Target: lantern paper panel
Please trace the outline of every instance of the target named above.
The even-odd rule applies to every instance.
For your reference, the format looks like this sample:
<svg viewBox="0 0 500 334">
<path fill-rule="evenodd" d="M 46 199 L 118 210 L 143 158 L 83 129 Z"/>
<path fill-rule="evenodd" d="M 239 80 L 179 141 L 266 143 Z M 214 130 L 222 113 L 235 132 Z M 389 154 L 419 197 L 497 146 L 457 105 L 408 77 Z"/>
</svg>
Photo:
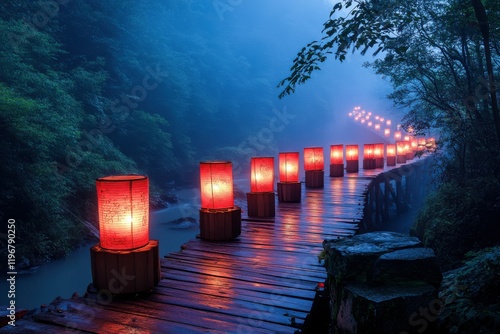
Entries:
<svg viewBox="0 0 500 334">
<path fill-rule="evenodd" d="M 364 149 L 363 153 L 364 159 L 370 159 L 374 158 L 374 145 L 372 144 L 364 144 Z"/>
<path fill-rule="evenodd" d="M 279 154 L 279 176 L 280 182 L 299 182 L 299 152 L 284 152 Z"/>
<path fill-rule="evenodd" d="M 359 149 L 358 145 L 346 145 L 346 161 L 351 161 L 358 160 Z"/>
<path fill-rule="evenodd" d="M 405 155 L 406 153 L 406 144 L 408 144 L 404 141 L 397 141 L 396 144 L 396 154 L 399 155 Z"/>
<path fill-rule="evenodd" d="M 222 209 L 226 209 L 234 207 L 233 183 L 232 170 L 232 166 L 231 162 L 225 161 L 216 161 L 212 162 L 200 162 L 200 178 L 201 200 L 201 209 L 211 209 L 215 210 Z"/>
<path fill-rule="evenodd" d="M 330 163 L 331 165 L 338 164 L 342 164 L 344 163 L 343 152 L 343 146 L 342 144 L 340 145 L 331 145 L 330 148 Z"/>
<path fill-rule="evenodd" d="M 376 143 L 378 144 L 374 144 L 374 152 L 373 156 L 375 159 L 384 158 L 384 146 L 386 146 L 382 143 Z"/>
<path fill-rule="evenodd" d="M 124 175 L 122 176 L 109 176 L 97 179 L 96 182 L 98 205 L 98 211 L 100 235 L 100 247 L 112 250 L 128 250 L 142 247 L 148 244 L 149 240 L 149 181 L 146 176 L 136 175 Z"/>
<path fill-rule="evenodd" d="M 387 152 L 386 151 L 387 157 L 395 157 L 396 155 L 396 145 L 394 144 L 387 144 L 386 148 Z"/>
<path fill-rule="evenodd" d="M 266 192 L 274 192 L 274 157 L 251 157 L 251 193 Z"/>
<path fill-rule="evenodd" d="M 312 147 L 308 148 L 304 148 L 304 170 L 307 171 L 319 171 L 324 170 L 324 155 L 323 148 L 321 147 Z"/>
</svg>

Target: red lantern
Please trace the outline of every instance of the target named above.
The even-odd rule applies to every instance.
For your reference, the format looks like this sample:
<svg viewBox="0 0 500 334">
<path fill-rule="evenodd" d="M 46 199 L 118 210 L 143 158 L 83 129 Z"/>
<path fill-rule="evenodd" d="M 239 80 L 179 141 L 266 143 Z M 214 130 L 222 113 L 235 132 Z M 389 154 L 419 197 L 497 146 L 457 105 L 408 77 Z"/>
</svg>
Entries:
<svg viewBox="0 0 500 334">
<path fill-rule="evenodd" d="M 299 181 L 299 152 L 284 152 L 279 154 L 279 164 L 280 182 L 278 182 L 278 200 L 281 202 L 300 202 L 301 198 L 301 185 Z"/>
<path fill-rule="evenodd" d="M 307 171 L 319 171 L 324 170 L 324 157 L 323 148 L 321 147 L 312 147 L 308 148 L 304 148 L 304 170 Z"/>
<path fill-rule="evenodd" d="M 365 144 L 364 147 L 364 159 L 370 159 L 374 158 L 374 145 L 372 144 Z"/>
<path fill-rule="evenodd" d="M 344 165 L 343 150 L 343 146 L 342 144 L 340 145 L 331 145 L 330 148 L 330 176 L 333 177 L 340 177 L 344 175 Z"/>
<path fill-rule="evenodd" d="M 110 290 L 114 294 L 122 294 L 127 295 L 150 291 L 157 285 L 161 278 L 159 250 L 159 240 L 149 240 L 149 182 L 147 176 L 135 175 L 125 175 L 104 177 L 96 180 L 100 234 L 100 244 L 90 247 L 93 286 L 99 290 Z M 113 284 L 109 282 L 116 282 L 118 272 L 121 276 L 127 274 L 127 284 Z"/>
<path fill-rule="evenodd" d="M 359 149 L 358 145 L 346 145 L 346 171 L 349 173 L 354 173 L 359 171 L 358 155 Z"/>
<path fill-rule="evenodd" d="M 396 155 L 396 145 L 394 144 L 387 144 L 387 148 L 386 146 L 387 152 L 387 157 L 395 157 Z"/>
<path fill-rule="evenodd" d="M 384 135 L 385 137 L 389 137 L 390 135 L 390 130 L 391 129 L 388 128 L 384 129 Z"/>
<path fill-rule="evenodd" d="M 251 193 L 270 192 L 274 192 L 274 157 L 251 157 Z"/>
<path fill-rule="evenodd" d="M 342 164 L 344 163 L 343 154 L 343 145 L 331 145 L 330 148 L 330 163 L 331 165 L 336 164 Z"/>
<path fill-rule="evenodd" d="M 146 176 L 136 175 L 125 175 L 121 176 L 111 176 L 100 178 L 96 180 L 100 237 L 100 247 L 111 250 L 129 250 L 142 247 L 148 244 L 149 240 L 149 181 Z"/>
<path fill-rule="evenodd" d="M 397 140 L 396 145 L 397 163 L 406 163 L 406 142 L 404 141 L 398 141 Z"/>
<path fill-rule="evenodd" d="M 387 162 L 387 166 L 395 166 L 396 164 L 396 145 L 394 144 L 387 144 L 386 148 Z"/>
<path fill-rule="evenodd" d="M 386 124 L 387 126 L 391 126 L 392 123 L 391 120 L 386 120 Z"/>
<path fill-rule="evenodd" d="M 299 152 L 284 152 L 279 154 L 279 173 L 280 182 L 284 183 L 291 182 L 299 182 Z"/>
<path fill-rule="evenodd" d="M 346 145 L 346 161 L 354 161 L 354 160 L 358 161 L 358 154 L 359 148 L 358 150 L 358 145 Z"/>
<path fill-rule="evenodd" d="M 402 139 L 402 135 L 401 131 L 395 131 L 394 134 L 394 140 L 397 141 L 401 140 Z"/>
<path fill-rule="evenodd" d="M 241 209 L 234 205 L 232 165 L 230 161 L 216 161 L 212 162 L 200 162 L 200 182 L 201 198 L 200 221 L 200 239 L 216 241 L 232 240 L 241 234 Z"/>
<path fill-rule="evenodd" d="M 376 166 L 374 156 L 374 145 L 372 144 L 366 144 L 364 145 L 363 156 L 363 169 L 374 169 Z"/>
<path fill-rule="evenodd" d="M 381 128 L 380 124 L 376 124 L 375 123 L 374 128 L 376 131 L 380 131 L 381 129 Z"/>
<path fill-rule="evenodd" d="M 376 143 L 378 144 L 374 144 L 374 151 L 375 167 L 378 168 L 383 168 L 384 166 L 384 146 L 386 146 L 382 143 Z"/>
<path fill-rule="evenodd" d="M 201 208 L 204 209 L 215 210 L 232 208 L 234 205 L 233 188 L 232 165 L 230 161 L 216 161 L 212 162 L 200 162 L 200 178 L 201 200 Z"/>
</svg>

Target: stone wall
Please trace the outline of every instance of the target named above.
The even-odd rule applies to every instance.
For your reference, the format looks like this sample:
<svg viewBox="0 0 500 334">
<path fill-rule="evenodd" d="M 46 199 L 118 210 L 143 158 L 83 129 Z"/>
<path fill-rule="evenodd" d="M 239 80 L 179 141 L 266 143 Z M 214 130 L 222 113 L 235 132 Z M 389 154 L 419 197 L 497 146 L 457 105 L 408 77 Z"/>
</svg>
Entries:
<svg viewBox="0 0 500 334">
<path fill-rule="evenodd" d="M 322 243 L 326 253 L 325 265 L 328 273 L 328 287 L 330 292 L 332 333 L 359 333 L 363 334 L 382 333 L 422 333 L 422 326 L 416 326 L 428 318 L 431 306 L 435 308 L 435 302 L 438 297 L 438 289 L 442 279 L 433 250 L 423 247 L 417 238 L 393 232 L 372 232 L 335 240 L 326 240 Z M 428 320 L 424 330 L 431 332 L 433 323 Z"/>
</svg>

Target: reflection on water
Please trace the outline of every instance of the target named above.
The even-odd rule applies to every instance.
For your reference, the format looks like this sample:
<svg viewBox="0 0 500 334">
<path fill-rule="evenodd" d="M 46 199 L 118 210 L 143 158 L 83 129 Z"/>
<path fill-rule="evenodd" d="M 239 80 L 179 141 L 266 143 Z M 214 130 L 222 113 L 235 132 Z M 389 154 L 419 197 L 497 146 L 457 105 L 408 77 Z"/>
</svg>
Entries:
<svg viewBox="0 0 500 334">
<path fill-rule="evenodd" d="M 89 244 L 73 252 L 66 258 L 54 261 L 39 267 L 34 274 L 16 275 L 16 292 L 15 299 L 17 308 L 33 309 L 38 307 L 42 304 L 48 304 L 57 297 L 68 298 L 76 292 L 80 295 L 84 294 L 89 283 L 91 283 L 90 248 L 93 244 Z M 198 218 L 197 203 L 188 203 L 174 206 L 151 213 L 150 230 L 150 238 L 160 241 L 160 256 L 179 250 L 181 245 L 189 240 L 194 238 L 199 231 L 198 224 L 193 222 L 193 217 L 197 222 Z M 0 278 L 0 306 L 9 303 L 7 296 L 8 287 L 4 273 Z M 168 223 L 173 220 L 177 222 Z M 183 217 L 187 218 L 177 220 Z"/>
</svg>

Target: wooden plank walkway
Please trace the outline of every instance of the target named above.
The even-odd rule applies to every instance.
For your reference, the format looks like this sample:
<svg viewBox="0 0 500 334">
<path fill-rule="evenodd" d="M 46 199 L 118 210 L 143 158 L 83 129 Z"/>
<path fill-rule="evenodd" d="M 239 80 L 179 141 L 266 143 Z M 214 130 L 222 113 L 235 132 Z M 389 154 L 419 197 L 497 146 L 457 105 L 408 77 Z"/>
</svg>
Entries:
<svg viewBox="0 0 500 334">
<path fill-rule="evenodd" d="M 246 218 L 246 201 L 238 202 L 243 211 L 242 234 L 236 240 L 229 242 L 213 242 L 197 239 L 187 242 L 181 251 L 168 254 L 161 262 L 162 280 L 152 293 L 130 297 L 109 297 L 106 293 L 89 289 L 89 293 L 83 297 L 74 296 L 69 299 L 57 299 L 48 305 L 17 321 L 15 327 L 7 326 L 0 328 L 0 332 L 33 333 L 52 333 L 76 330 L 86 333 L 225 333 L 293 333 L 300 329 L 310 311 L 315 296 L 317 284 L 326 280 L 326 271 L 316 258 L 321 253 L 323 240 L 348 236 L 355 233 L 363 216 L 364 195 L 370 181 L 383 170 L 360 170 L 360 174 L 347 174 L 342 178 L 331 178 L 325 175 L 325 187 L 321 189 L 302 188 L 302 203 L 276 203 L 276 219 L 258 220 Z"/>
</svg>

